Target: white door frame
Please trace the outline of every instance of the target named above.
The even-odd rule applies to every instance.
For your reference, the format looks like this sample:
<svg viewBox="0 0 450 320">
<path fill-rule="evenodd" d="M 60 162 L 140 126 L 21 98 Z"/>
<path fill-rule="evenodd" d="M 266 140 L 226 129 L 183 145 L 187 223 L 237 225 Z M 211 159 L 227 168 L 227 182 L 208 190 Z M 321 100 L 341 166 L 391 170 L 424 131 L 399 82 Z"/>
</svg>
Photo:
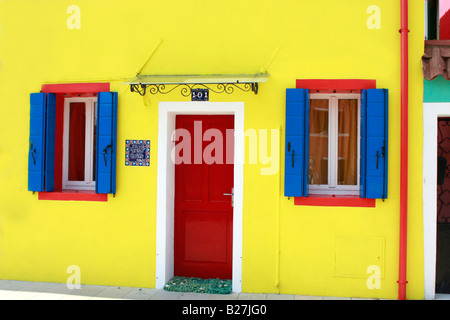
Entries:
<svg viewBox="0 0 450 320">
<path fill-rule="evenodd" d="M 172 148 L 175 144 L 170 140 L 175 128 L 175 120 L 177 114 L 203 114 L 207 115 L 230 114 L 234 115 L 235 136 L 234 143 L 234 192 L 233 225 L 232 280 L 232 292 L 242 292 L 242 220 L 243 198 L 243 175 L 244 153 L 244 102 L 159 102 L 158 141 L 157 189 L 157 212 L 156 235 L 156 280 L 155 287 L 160 289 L 174 276 L 174 210 L 175 166 L 171 158 Z"/>
<path fill-rule="evenodd" d="M 436 245 L 437 233 L 436 229 L 437 223 L 437 142 L 437 122 L 439 117 L 450 117 L 450 103 L 424 103 L 423 110 L 423 120 L 424 124 L 423 141 L 423 224 L 424 246 L 424 276 L 425 300 L 432 300 L 436 298 L 435 288 L 436 274 Z"/>
</svg>

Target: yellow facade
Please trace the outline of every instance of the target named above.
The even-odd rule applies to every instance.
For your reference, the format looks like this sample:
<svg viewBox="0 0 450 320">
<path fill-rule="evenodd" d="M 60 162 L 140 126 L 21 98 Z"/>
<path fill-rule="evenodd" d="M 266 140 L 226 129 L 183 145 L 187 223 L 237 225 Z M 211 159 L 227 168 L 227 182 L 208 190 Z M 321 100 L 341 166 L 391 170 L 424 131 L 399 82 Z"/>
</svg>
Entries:
<svg viewBox="0 0 450 320">
<path fill-rule="evenodd" d="M 66 282 L 68 265 L 80 266 L 82 283 L 155 288 L 156 258 L 156 226 L 158 123 L 158 103 L 164 101 L 189 101 L 177 91 L 164 95 L 146 95 L 144 99 L 122 83 L 139 73 L 144 74 L 252 74 L 267 71 L 270 75 L 268 82 L 260 85 L 258 93 L 211 94 L 210 101 L 225 102 L 243 101 L 245 105 L 245 129 L 280 129 L 280 168 L 274 175 L 261 175 L 262 163 L 244 165 L 242 268 L 242 291 L 310 295 L 363 297 L 397 299 L 400 188 L 400 1 L 332 0 L 196 1 L 117 1 L 2 0 L 0 7 L 0 279 L 59 282 Z M 293 198 L 283 197 L 284 157 L 285 88 L 295 88 L 295 79 L 375 79 L 378 88 L 389 88 L 389 197 L 385 201 L 377 200 L 375 208 L 296 206 Z M 117 194 L 106 202 L 38 200 L 38 194 L 27 191 L 29 120 L 29 93 L 40 91 L 42 84 L 108 82 L 119 95 L 117 174 Z M 422 109 L 423 85 L 420 61 L 423 51 L 424 1 L 412 0 L 409 5 L 409 102 L 409 162 L 407 299 L 424 298 L 422 203 Z M 151 156 L 149 169 L 124 166 L 124 141 L 136 137 L 151 140 Z M 381 268 L 380 288 L 369 288 L 367 266 L 376 264 Z M 79 7 L 79 17 L 67 10 L 72 4 Z M 367 9 L 373 4 L 379 9 L 379 17 Z M 78 21 L 79 28 L 68 27 Z M 246 161 L 250 147 L 246 144 Z M 377 21 L 379 28 L 370 28 Z"/>
</svg>

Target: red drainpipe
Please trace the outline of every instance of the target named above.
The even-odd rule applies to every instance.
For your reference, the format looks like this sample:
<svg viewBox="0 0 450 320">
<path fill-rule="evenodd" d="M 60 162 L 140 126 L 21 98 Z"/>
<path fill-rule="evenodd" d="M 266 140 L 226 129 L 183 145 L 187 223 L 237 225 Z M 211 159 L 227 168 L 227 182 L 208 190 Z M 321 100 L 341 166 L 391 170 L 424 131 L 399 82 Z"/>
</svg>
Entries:
<svg viewBox="0 0 450 320">
<path fill-rule="evenodd" d="M 408 0 L 401 0 L 401 28 L 399 31 L 401 34 L 401 153 L 400 184 L 400 230 L 399 253 L 399 261 L 398 300 L 406 300 L 406 287 L 407 243 L 407 208 L 408 186 L 408 31 Z"/>
</svg>

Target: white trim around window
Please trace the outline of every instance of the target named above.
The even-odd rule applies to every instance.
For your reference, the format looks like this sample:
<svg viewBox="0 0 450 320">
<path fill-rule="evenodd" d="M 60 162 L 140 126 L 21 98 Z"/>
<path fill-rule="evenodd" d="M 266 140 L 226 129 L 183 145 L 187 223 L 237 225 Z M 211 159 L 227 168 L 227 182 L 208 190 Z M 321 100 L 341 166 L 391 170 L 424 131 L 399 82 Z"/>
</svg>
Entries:
<svg viewBox="0 0 450 320">
<path fill-rule="evenodd" d="M 64 117 L 63 140 L 63 175 L 62 188 L 72 190 L 88 190 L 90 191 L 95 190 L 95 179 L 93 171 L 94 165 L 94 134 L 96 122 L 96 111 L 97 97 L 74 97 L 72 98 L 65 98 L 64 103 Z M 86 109 L 86 122 L 85 145 L 85 168 L 84 181 L 69 181 L 69 143 L 70 113 L 70 103 L 85 103 Z"/>
<path fill-rule="evenodd" d="M 360 134 L 361 95 L 357 93 L 312 93 L 310 96 L 310 100 L 319 99 L 329 100 L 329 113 L 328 132 L 329 136 L 328 141 L 328 185 L 314 185 L 310 184 L 308 187 L 310 194 L 327 195 L 359 195 L 360 183 Z M 338 161 L 338 103 L 339 99 L 358 100 L 357 115 L 358 122 L 357 127 L 357 153 L 358 157 L 357 162 L 357 185 L 337 185 Z"/>
</svg>

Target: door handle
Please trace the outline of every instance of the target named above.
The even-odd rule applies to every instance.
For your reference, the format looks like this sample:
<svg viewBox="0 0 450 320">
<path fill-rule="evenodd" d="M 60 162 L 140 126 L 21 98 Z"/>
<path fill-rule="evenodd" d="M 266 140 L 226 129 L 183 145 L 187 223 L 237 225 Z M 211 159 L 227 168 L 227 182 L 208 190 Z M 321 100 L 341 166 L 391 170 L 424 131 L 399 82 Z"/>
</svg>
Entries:
<svg viewBox="0 0 450 320">
<path fill-rule="evenodd" d="M 232 188 L 232 193 L 223 193 L 224 196 L 231 196 L 232 198 L 232 207 L 234 207 L 234 188 Z"/>
</svg>

